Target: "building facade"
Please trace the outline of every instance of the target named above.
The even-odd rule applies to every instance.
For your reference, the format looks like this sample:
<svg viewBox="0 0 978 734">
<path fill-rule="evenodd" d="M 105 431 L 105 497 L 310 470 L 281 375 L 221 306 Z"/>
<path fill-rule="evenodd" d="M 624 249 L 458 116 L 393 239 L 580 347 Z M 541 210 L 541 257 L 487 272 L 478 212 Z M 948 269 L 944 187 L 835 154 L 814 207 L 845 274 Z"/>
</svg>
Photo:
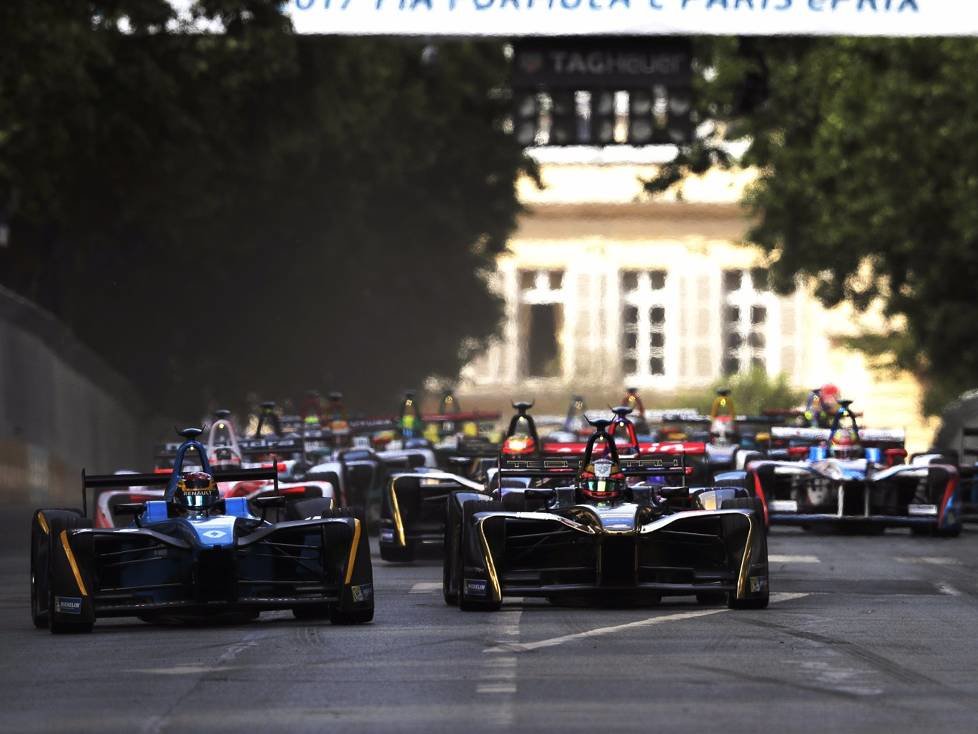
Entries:
<svg viewBox="0 0 978 734">
<path fill-rule="evenodd" d="M 786 297 L 771 292 L 760 251 L 743 243 L 748 223 L 739 201 L 753 175 L 748 171 L 708 174 L 650 202 L 640 182 L 652 172 L 650 166 L 631 162 L 543 160 L 541 166 L 543 190 L 526 180 L 519 188 L 526 210 L 505 254 L 499 258 L 493 285 L 505 300 L 505 320 L 501 337 L 462 371 L 459 394 L 475 404 L 497 404 L 511 397 L 534 397 L 543 410 L 560 411 L 571 392 L 582 393 L 594 406 L 620 399 L 624 386 L 640 387 L 649 407 L 672 407 L 683 394 L 721 382 L 724 377 L 761 365 L 771 375 L 784 373 L 796 387 L 807 389 L 833 380 L 852 398 L 873 424 L 907 428 L 911 444 L 928 444 L 932 427 L 919 413 L 920 388 L 908 375 L 876 374 L 861 355 L 841 347 L 841 339 L 872 323 L 873 316 L 856 318 L 845 308 L 826 310 L 803 288 Z"/>
</svg>

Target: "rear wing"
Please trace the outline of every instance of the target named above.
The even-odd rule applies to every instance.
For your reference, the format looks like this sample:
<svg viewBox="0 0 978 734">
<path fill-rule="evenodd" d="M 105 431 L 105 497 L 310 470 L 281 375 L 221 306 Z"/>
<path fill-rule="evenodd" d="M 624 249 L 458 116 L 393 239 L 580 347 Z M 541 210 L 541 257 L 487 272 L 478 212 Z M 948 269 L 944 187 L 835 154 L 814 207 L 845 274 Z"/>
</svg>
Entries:
<svg viewBox="0 0 978 734">
<path fill-rule="evenodd" d="M 94 489 L 145 487 L 167 487 L 172 477 L 172 471 L 164 471 L 148 474 L 138 474 L 88 475 L 83 468 L 82 475 L 82 495 L 83 515 L 87 517 L 87 502 L 89 490 Z M 268 468 L 224 470 L 211 472 L 215 482 L 256 481 L 271 480 L 274 484 L 275 492 L 278 493 L 278 475 L 276 466 Z"/>
<path fill-rule="evenodd" d="M 303 451 L 303 438 L 293 435 L 283 437 L 274 437 L 240 440 L 239 447 L 244 455 L 250 456 L 274 453 L 294 453 Z"/>
<path fill-rule="evenodd" d="M 452 455 L 468 458 L 479 457 L 495 457 L 500 449 L 500 444 L 493 442 L 486 438 L 481 437 L 460 437 Z"/>
<path fill-rule="evenodd" d="M 582 457 L 574 456 L 531 458 L 511 458 L 501 455 L 499 465 L 499 477 L 524 477 L 547 478 L 574 477 L 582 468 Z M 687 469 L 684 451 L 668 454 L 664 453 L 636 458 L 622 458 L 618 462 L 622 472 L 626 477 L 679 476 L 685 480 Z"/>
<path fill-rule="evenodd" d="M 813 444 L 830 441 L 831 429 L 780 426 L 776 426 L 771 429 L 772 440 L 796 441 L 804 443 Z M 858 433 L 860 442 L 874 446 L 888 445 L 893 446 L 902 446 L 905 442 L 905 432 L 901 429 L 871 429 L 859 428 Z"/>
<path fill-rule="evenodd" d="M 395 430 L 400 426 L 396 418 L 368 418 L 366 419 L 352 419 L 348 421 L 349 429 L 355 434 L 364 434 Z"/>
<path fill-rule="evenodd" d="M 706 443 L 698 441 L 665 441 L 663 442 L 639 442 L 639 453 L 643 455 L 650 455 L 667 454 L 671 455 L 682 454 L 706 454 Z M 587 442 L 548 442 L 543 444 L 542 451 L 546 456 L 580 455 L 585 454 Z M 628 444 L 623 442 L 617 442 L 618 448 L 630 448 Z"/>
<path fill-rule="evenodd" d="M 465 412 L 438 414 L 422 414 L 422 420 L 426 423 L 445 423 L 484 422 L 494 422 L 501 419 L 501 412 L 479 411 L 466 411 Z"/>
</svg>

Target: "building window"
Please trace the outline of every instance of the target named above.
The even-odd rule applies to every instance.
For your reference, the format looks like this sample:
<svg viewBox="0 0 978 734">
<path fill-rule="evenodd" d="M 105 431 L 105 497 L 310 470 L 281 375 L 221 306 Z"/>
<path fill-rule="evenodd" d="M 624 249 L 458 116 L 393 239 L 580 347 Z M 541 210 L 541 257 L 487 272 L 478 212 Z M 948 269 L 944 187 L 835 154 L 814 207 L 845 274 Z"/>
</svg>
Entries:
<svg viewBox="0 0 978 734">
<path fill-rule="evenodd" d="M 723 272 L 724 299 L 723 344 L 723 356 L 721 368 L 724 375 L 729 375 L 750 370 L 755 367 L 767 368 L 767 329 L 769 318 L 768 303 L 773 296 L 767 288 L 767 273 L 764 269 L 756 268 L 749 270 L 727 270 Z"/>
<path fill-rule="evenodd" d="M 640 271 L 636 270 L 622 271 L 623 311 L 623 370 L 626 380 L 642 381 L 666 375 L 667 318 L 668 308 L 666 287 L 667 283 L 667 274 L 665 270 Z"/>
<path fill-rule="evenodd" d="M 522 374 L 532 378 L 547 378 L 560 377 L 563 371 L 561 341 L 561 335 L 563 330 L 564 270 L 542 270 L 520 270 L 518 278 L 520 287 L 519 302 L 519 329 L 521 334 Z"/>
</svg>

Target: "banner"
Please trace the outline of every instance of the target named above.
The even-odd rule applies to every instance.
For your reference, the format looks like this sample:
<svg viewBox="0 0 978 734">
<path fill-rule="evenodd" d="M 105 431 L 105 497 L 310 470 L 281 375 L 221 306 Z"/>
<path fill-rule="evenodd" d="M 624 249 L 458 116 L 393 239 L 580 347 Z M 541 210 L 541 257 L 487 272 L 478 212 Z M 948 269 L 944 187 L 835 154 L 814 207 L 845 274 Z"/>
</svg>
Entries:
<svg viewBox="0 0 978 734">
<path fill-rule="evenodd" d="M 667 35 L 789 35 L 918 36 L 978 36 L 978 0 L 288 0 L 286 8 L 298 33 L 313 34 L 417 36 L 462 36 Z"/>
</svg>

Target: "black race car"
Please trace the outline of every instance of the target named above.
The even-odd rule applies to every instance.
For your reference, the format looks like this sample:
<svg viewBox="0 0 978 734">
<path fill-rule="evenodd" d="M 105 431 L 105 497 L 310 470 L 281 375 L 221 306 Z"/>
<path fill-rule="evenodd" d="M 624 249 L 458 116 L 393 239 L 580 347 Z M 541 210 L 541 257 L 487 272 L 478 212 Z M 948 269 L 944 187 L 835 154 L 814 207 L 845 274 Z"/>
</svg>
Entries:
<svg viewBox="0 0 978 734">
<path fill-rule="evenodd" d="M 299 619 L 328 618 L 339 625 L 371 621 L 374 607 L 371 559 L 363 521 L 341 510 L 332 510 L 329 498 L 308 498 L 291 501 L 275 492 L 251 501 L 243 497 L 221 498 L 216 482 L 262 480 L 278 483 L 276 468 L 212 472 L 197 428 L 182 431 L 185 440 L 176 455 L 172 474 L 83 476 L 83 510 L 45 509 L 35 511 L 31 526 L 31 614 L 35 626 L 57 632 L 88 632 L 97 618 L 135 616 L 146 621 L 193 621 L 218 617 L 255 618 L 263 611 L 288 609 Z M 93 488 L 166 485 L 163 498 L 117 507 L 117 511 L 130 514 L 134 521 L 129 528 L 94 528 L 86 512 L 88 490 Z M 183 471 L 184 458 L 190 453 L 201 470 Z M 285 520 L 273 523 L 264 518 L 273 511 Z"/>
<path fill-rule="evenodd" d="M 766 534 L 754 501 L 739 487 L 689 489 L 685 484 L 685 457 L 681 452 L 620 458 L 607 420 L 597 420 L 582 457 L 500 454 L 498 477 L 493 492 L 455 492 L 448 497 L 448 524 L 446 532 L 443 588 L 445 601 L 466 610 L 497 610 L 506 596 L 539 596 L 554 601 L 568 598 L 615 599 L 655 602 L 664 596 L 693 595 L 702 603 L 727 603 L 730 608 L 765 608 L 769 598 Z M 677 487 L 664 484 L 675 477 Z M 695 509 L 684 508 L 691 500 Z"/>
</svg>

